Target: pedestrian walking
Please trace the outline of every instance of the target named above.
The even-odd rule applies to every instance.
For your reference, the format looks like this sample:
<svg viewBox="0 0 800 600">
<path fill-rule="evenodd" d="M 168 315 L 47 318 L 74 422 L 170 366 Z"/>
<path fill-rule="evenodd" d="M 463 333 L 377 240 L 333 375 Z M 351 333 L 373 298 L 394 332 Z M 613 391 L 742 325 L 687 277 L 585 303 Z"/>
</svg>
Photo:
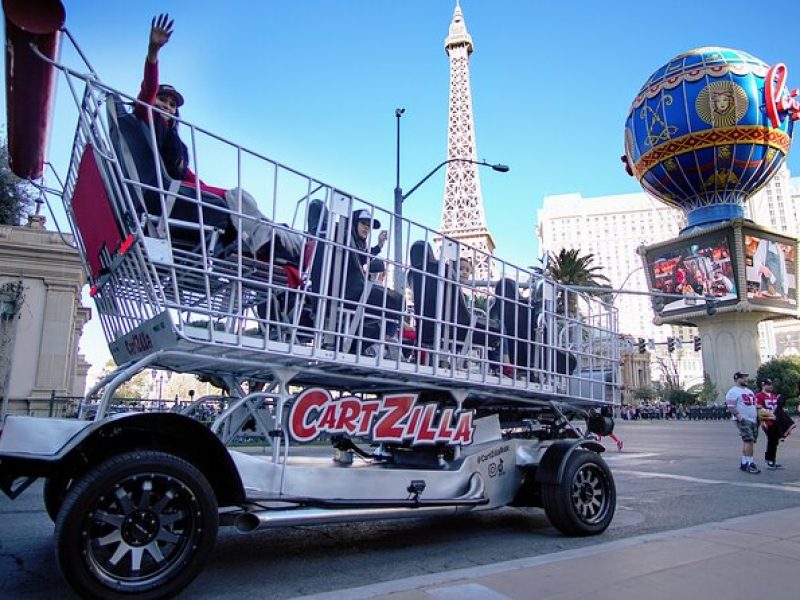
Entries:
<svg viewBox="0 0 800 600">
<path fill-rule="evenodd" d="M 776 413 L 778 406 L 778 396 L 774 391 L 773 380 L 766 378 L 761 381 L 761 389 L 756 395 L 757 406 L 761 424 L 761 428 L 765 431 L 766 443 L 765 459 L 767 468 L 772 470 L 783 469 L 782 465 L 776 462 L 777 449 L 781 438 L 781 432 L 776 419 Z"/>
<path fill-rule="evenodd" d="M 618 449 L 618 451 L 622 451 L 624 446 L 624 442 L 619 438 L 612 432 L 607 436 L 615 442 Z"/>
<path fill-rule="evenodd" d="M 761 472 L 753 460 L 753 449 L 758 437 L 757 410 L 757 403 L 755 393 L 747 387 L 746 382 L 748 374 L 738 371 L 734 375 L 734 386 L 726 393 L 726 402 L 729 411 L 735 420 L 743 443 L 740 464 L 740 470 L 747 473 L 756 474 Z"/>
<path fill-rule="evenodd" d="M 589 419 L 601 419 L 602 426 L 597 427 L 595 431 L 603 430 L 609 433 L 595 433 L 598 441 L 601 441 L 603 437 L 608 437 L 616 444 L 618 451 L 622 451 L 625 443 L 613 433 L 614 425 L 614 421 L 611 410 L 608 406 L 604 406 L 599 410 L 599 414 L 594 410 Z"/>
</svg>

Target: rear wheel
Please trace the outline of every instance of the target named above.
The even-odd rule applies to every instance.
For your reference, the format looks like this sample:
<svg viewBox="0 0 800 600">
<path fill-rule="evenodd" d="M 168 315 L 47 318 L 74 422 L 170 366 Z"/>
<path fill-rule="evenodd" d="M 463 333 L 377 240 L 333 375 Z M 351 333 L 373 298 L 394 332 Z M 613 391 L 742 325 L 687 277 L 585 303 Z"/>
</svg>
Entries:
<svg viewBox="0 0 800 600">
<path fill-rule="evenodd" d="M 610 471 L 604 460 L 596 453 L 588 450 L 578 449 L 568 457 L 562 482 L 557 484 L 542 484 L 542 499 L 546 514 L 552 525 L 566 535 L 575 536 L 595 535 L 603 532 L 610 524 L 615 511 L 616 499 L 615 485 Z"/>
<path fill-rule="evenodd" d="M 157 598 L 174 596 L 196 577 L 213 547 L 218 529 L 217 505 L 213 491 L 201 472 L 185 460 L 163 452 L 137 451 L 118 455 L 92 469 L 70 487 L 56 520 L 56 554 L 63 575 L 81 597 L 104 598 L 126 597 Z"/>
</svg>

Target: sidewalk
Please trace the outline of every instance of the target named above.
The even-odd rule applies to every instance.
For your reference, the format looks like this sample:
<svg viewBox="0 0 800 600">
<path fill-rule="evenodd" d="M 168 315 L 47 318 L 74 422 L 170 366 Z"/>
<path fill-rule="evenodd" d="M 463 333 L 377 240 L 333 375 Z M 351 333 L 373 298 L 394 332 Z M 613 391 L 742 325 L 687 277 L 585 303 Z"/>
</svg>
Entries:
<svg viewBox="0 0 800 600">
<path fill-rule="evenodd" d="M 800 597 L 800 508 L 792 508 L 688 528 L 597 544 L 590 547 L 478 567 L 445 572 L 327 593 L 304 596 L 302 600 L 363 599 L 398 600 L 540 600 L 545 599 L 574 600 L 586 598 L 593 600 L 664 600 L 701 598 L 795 600 Z"/>
</svg>

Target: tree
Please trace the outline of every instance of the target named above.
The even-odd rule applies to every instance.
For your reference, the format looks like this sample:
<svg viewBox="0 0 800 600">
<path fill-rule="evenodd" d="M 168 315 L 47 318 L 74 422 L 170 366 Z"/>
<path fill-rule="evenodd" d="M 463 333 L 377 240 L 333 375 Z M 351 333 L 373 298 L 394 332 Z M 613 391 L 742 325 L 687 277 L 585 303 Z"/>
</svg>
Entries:
<svg viewBox="0 0 800 600">
<path fill-rule="evenodd" d="M 568 249 L 562 248 L 557 255 L 551 253 L 548 257 L 548 268 L 551 278 L 564 285 L 589 286 L 595 286 L 599 287 L 608 283 L 609 279 L 601 273 L 603 267 L 592 265 L 595 255 L 591 253 L 581 256 L 579 249 Z"/>
<path fill-rule="evenodd" d="M 115 398 L 136 399 L 148 399 L 151 387 L 151 378 L 149 374 L 149 369 L 138 373 L 117 388 L 114 393 Z M 101 377 L 105 376 L 116 369 L 116 365 L 114 364 L 113 360 L 109 359 L 102 370 Z"/>
<path fill-rule="evenodd" d="M 719 392 L 715 384 L 711 379 L 708 373 L 704 371 L 703 382 L 697 394 L 697 399 L 699 403 L 706 405 L 716 403 L 719 396 Z"/>
<path fill-rule="evenodd" d="M 9 166 L 8 148 L 6 139 L 1 139 L 0 144 L 0 225 L 20 225 L 25 217 L 31 211 L 34 201 L 34 195 L 29 184 L 14 175 Z"/>
<path fill-rule="evenodd" d="M 684 406 L 694 404 L 698 398 L 695 395 L 687 391 L 680 389 L 668 389 L 663 399 L 673 405 L 679 405 Z"/>
<path fill-rule="evenodd" d="M 682 385 L 680 379 L 680 373 L 678 367 L 678 361 L 674 358 L 672 354 L 667 354 L 666 356 L 656 355 L 655 359 L 661 373 L 661 381 L 666 392 L 673 389 L 682 390 Z"/>
<path fill-rule="evenodd" d="M 164 383 L 163 390 L 163 398 L 168 401 L 173 400 L 177 396 L 180 402 L 188 402 L 190 398 L 189 390 L 195 390 L 195 399 L 205 394 L 206 385 L 200 382 L 196 375 L 181 373 L 175 373 Z M 212 388 L 208 391 L 214 395 L 222 395 L 222 391 L 217 388 Z"/>
<path fill-rule="evenodd" d="M 774 386 L 774 392 L 783 396 L 788 399 L 797 397 L 800 386 L 800 357 L 794 356 L 775 358 L 761 365 L 758 369 L 756 375 L 756 384 L 766 378 L 773 380 Z"/>
<path fill-rule="evenodd" d="M 607 295 L 609 279 L 601 273 L 603 267 L 592 264 L 594 260 L 594 254 L 580 255 L 580 250 L 562 248 L 558 254 L 549 254 L 547 260 L 547 266 L 551 279 L 565 286 L 575 286 L 596 287 L 601 288 L 596 292 L 592 292 L 601 295 Z M 566 309 L 569 316 L 577 313 L 577 294 L 569 293 Z M 560 310 L 564 310 L 563 292 L 559 292 L 558 304 Z"/>
<path fill-rule="evenodd" d="M 644 402 L 650 402 L 655 400 L 659 396 L 655 388 L 651 386 L 644 386 L 636 388 L 632 391 L 632 395 L 634 399 Z"/>
</svg>

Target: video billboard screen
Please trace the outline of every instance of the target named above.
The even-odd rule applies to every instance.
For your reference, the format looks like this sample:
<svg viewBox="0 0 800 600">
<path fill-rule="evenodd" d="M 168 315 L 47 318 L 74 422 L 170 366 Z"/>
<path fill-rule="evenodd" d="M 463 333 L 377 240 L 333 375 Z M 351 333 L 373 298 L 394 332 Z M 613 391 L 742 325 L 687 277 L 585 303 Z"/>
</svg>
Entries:
<svg viewBox="0 0 800 600">
<path fill-rule="evenodd" d="M 712 297 L 717 300 L 716 305 L 720 307 L 738 302 L 739 296 L 736 281 L 736 271 L 732 251 L 733 229 L 726 229 L 688 240 L 679 240 L 667 246 L 647 250 L 645 257 L 652 285 L 651 291 L 684 295 L 679 299 L 663 298 L 663 309 L 658 314 L 671 315 L 695 311 L 704 307 L 705 303 L 702 297 Z M 657 300 L 654 305 L 661 304 Z"/>
<path fill-rule="evenodd" d="M 796 267 L 797 251 L 797 243 L 793 240 L 761 232 L 744 230 L 742 232 L 744 243 L 746 289 L 747 298 L 752 304 L 792 309 L 797 307 Z"/>
<path fill-rule="evenodd" d="M 792 356 L 800 356 L 800 332 L 794 331 L 775 331 L 775 355 L 783 357 Z"/>
</svg>

